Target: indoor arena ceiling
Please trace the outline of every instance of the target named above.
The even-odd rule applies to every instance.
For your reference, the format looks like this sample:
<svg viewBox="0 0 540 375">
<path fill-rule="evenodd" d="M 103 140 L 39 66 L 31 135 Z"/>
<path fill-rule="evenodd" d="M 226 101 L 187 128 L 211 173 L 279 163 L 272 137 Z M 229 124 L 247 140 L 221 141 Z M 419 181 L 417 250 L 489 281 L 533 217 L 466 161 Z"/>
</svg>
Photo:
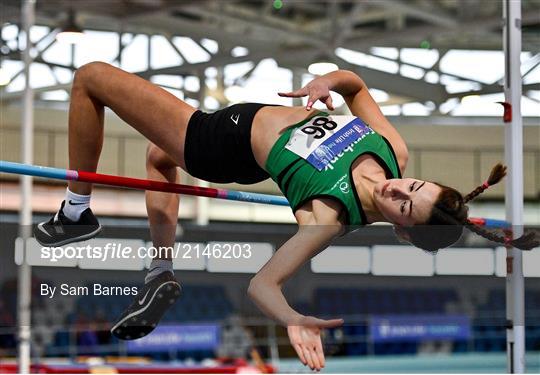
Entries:
<svg viewBox="0 0 540 375">
<path fill-rule="evenodd" d="M 243 61 L 257 61 L 272 56 L 282 67 L 305 70 L 308 65 L 322 56 L 333 59 L 342 68 L 360 71 L 366 79 L 385 83 L 380 88 L 394 95 L 414 97 L 419 100 L 445 101 L 449 96 L 443 85 L 410 78 L 367 67 L 359 67 L 346 62 L 333 53 L 339 47 L 369 53 L 372 46 L 419 48 L 422 43 L 440 51 L 455 49 L 502 50 L 502 0 L 358 0 L 354 1 L 236 0 L 36 0 L 36 24 L 59 28 L 65 23 L 70 11 L 75 13 L 76 23 L 84 29 L 133 33 L 158 34 L 168 37 L 189 36 L 196 41 L 205 38 L 215 39 L 220 44 L 220 52 L 213 55 L 210 61 L 144 72 L 140 74 L 147 77 L 157 74 L 191 75 L 209 66 L 220 66 Z M 538 59 L 540 50 L 540 0 L 522 0 L 523 50 L 531 51 Z M 2 22 L 20 23 L 20 1 L 2 0 Z M 487 85 L 483 82 L 479 93 L 501 92 L 499 83 Z M 246 47 L 250 54 L 240 57 L 231 55 L 230 49 L 239 45 Z M 4 58 L 18 59 L 18 51 L 3 49 Z M 437 72 L 437 64 L 431 69 Z"/>
</svg>

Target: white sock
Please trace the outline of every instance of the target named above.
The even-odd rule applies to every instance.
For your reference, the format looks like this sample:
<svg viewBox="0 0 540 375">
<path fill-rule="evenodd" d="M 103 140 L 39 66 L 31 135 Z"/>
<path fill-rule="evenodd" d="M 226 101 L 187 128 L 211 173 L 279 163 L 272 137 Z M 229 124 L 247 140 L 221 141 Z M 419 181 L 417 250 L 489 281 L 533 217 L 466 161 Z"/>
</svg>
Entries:
<svg viewBox="0 0 540 375">
<path fill-rule="evenodd" d="M 162 273 L 167 271 L 173 273 L 174 275 L 172 260 L 153 259 L 150 265 L 148 273 L 145 278 L 145 284 L 150 282 L 156 277 Z"/>
<path fill-rule="evenodd" d="M 73 221 L 78 221 L 83 211 L 89 208 L 91 195 L 81 195 L 71 192 L 68 187 L 66 190 L 65 200 L 65 204 L 63 208 L 63 212 L 65 216 L 69 219 Z"/>
</svg>

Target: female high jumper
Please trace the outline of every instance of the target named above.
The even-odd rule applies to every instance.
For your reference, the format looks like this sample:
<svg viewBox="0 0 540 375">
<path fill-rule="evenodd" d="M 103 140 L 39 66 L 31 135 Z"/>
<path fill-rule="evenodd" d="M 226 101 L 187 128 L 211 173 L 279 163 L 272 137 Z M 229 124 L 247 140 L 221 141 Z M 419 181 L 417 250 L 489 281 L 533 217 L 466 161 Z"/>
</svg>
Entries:
<svg viewBox="0 0 540 375">
<path fill-rule="evenodd" d="M 150 141 L 146 159 L 147 178 L 154 180 L 179 183 L 178 166 L 193 176 L 210 182 L 252 184 L 272 177 L 288 200 L 298 224 L 298 232 L 283 245 L 251 280 L 247 293 L 266 315 L 287 327 L 290 340 L 302 362 L 312 369 L 321 369 L 325 364 L 320 330 L 342 324 L 342 319 L 325 320 L 303 315 L 290 307 L 282 293 L 282 286 L 296 270 L 351 228 L 378 222 L 393 223 L 397 236 L 426 251 L 434 252 L 457 241 L 465 227 L 495 242 L 505 243 L 505 234 L 486 230 L 468 221 L 466 204 L 505 175 L 505 167 L 497 165 L 486 182 L 464 197 L 454 189 L 437 183 L 402 177 L 407 165 L 408 155 L 406 143 L 382 113 L 362 79 L 352 72 L 340 70 L 316 78 L 300 90 L 279 95 L 289 97 L 308 97 L 307 107 L 289 107 L 250 103 L 236 104 L 213 113 L 203 113 L 159 87 L 139 77 L 104 63 L 94 62 L 77 69 L 73 82 L 69 115 L 69 169 L 96 172 L 103 142 L 104 107 L 108 107 Z M 174 277 L 171 256 L 152 259 L 144 286 L 110 331 L 120 339 L 138 339 L 152 331 L 166 310 L 180 294 L 180 286 Z M 90 183 L 69 181 L 65 198 L 58 212 L 47 222 L 40 223 L 35 232 L 36 239 L 44 246 L 56 246 L 95 237 L 101 228 L 89 207 L 92 188 Z M 146 203 L 152 241 L 155 247 L 174 247 L 180 196 L 169 193 L 146 191 Z M 315 102 L 322 101 L 330 111 L 334 109 L 329 91 L 341 94 L 353 116 L 334 116 L 311 109 Z M 538 242 L 528 235 L 511 242 L 514 247 L 533 248 Z"/>
</svg>

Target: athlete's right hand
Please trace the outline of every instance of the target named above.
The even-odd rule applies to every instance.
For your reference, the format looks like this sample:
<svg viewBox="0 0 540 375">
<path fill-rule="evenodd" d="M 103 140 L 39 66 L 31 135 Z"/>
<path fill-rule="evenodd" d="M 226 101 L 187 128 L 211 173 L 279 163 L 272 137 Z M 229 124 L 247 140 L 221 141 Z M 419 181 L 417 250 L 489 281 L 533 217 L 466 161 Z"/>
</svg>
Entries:
<svg viewBox="0 0 540 375">
<path fill-rule="evenodd" d="M 290 92 L 279 92 L 278 95 L 282 97 L 301 97 L 308 96 L 308 102 L 307 100 L 306 110 L 310 111 L 314 103 L 319 100 L 325 104 L 329 110 L 335 110 L 330 93 L 330 86 L 328 80 L 323 76 L 321 77 L 317 77 L 302 88 L 298 90 Z"/>
<path fill-rule="evenodd" d="M 302 363 L 308 366 L 313 370 L 321 370 L 325 365 L 325 359 L 322 345 L 321 334 L 323 329 L 337 327 L 343 325 L 343 319 L 337 319 L 325 320 L 310 316 L 302 318 L 293 325 L 288 325 L 287 330 L 290 341 Z"/>
</svg>

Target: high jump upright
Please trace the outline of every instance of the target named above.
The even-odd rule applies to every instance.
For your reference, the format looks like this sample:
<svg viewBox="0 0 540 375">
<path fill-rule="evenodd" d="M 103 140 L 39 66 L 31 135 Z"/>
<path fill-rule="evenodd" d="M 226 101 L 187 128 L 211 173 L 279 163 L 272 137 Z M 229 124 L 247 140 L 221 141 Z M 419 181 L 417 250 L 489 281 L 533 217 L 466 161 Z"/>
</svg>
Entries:
<svg viewBox="0 0 540 375">
<path fill-rule="evenodd" d="M 34 95 L 30 81 L 30 72 L 32 63 L 30 29 L 34 25 L 35 15 L 35 0 L 24 0 L 22 3 L 21 14 L 26 43 L 23 52 L 25 85 L 22 104 L 21 159 L 24 163 L 32 164 L 33 160 L 33 143 L 34 121 L 33 117 Z M 22 374 L 30 373 L 31 343 L 31 308 L 31 267 L 24 259 L 18 270 L 18 289 L 17 293 L 18 299 L 17 319 L 18 331 L 18 371 Z M 32 236 L 32 176 L 21 176 L 21 208 L 19 214 L 19 235 L 23 240 L 23 254 L 26 254 L 26 239 Z"/>
<path fill-rule="evenodd" d="M 512 235 L 516 238 L 523 234 L 523 130 L 521 111 L 522 83 L 520 58 L 522 45 L 521 38 L 521 0 L 503 0 L 503 17 L 504 21 L 503 34 L 503 42 L 505 58 L 505 78 L 504 82 L 505 104 L 505 159 L 509 175 L 506 181 L 505 197 L 506 215 L 506 220 L 512 224 Z M 522 252 L 514 248 L 507 248 L 506 306 L 507 330 L 507 368 L 509 373 L 525 373 L 525 328 L 524 305 L 524 279 L 522 267 Z"/>
</svg>

